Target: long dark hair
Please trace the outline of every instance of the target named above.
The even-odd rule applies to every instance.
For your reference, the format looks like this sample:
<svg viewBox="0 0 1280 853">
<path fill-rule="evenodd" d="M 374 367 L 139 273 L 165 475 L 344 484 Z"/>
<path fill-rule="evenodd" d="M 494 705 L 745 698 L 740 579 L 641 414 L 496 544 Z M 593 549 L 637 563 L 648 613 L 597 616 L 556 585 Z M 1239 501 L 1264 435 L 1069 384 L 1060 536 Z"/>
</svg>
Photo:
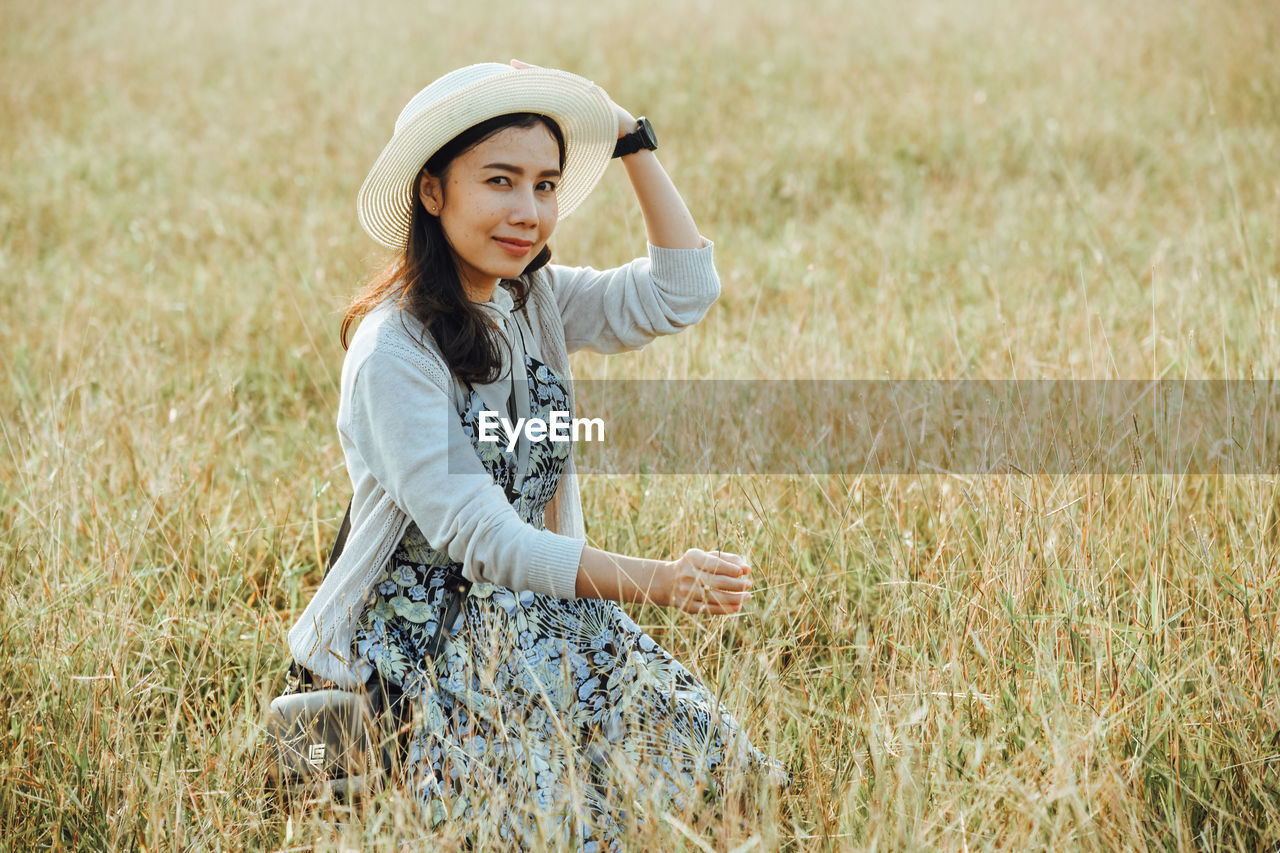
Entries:
<svg viewBox="0 0 1280 853">
<path fill-rule="evenodd" d="M 501 364 L 498 348 L 501 344 L 491 323 L 466 294 L 439 218 L 426 212 L 419 193 L 420 173 L 413 185 L 410 233 L 403 255 L 394 259 L 368 282 L 348 305 L 341 328 L 341 343 L 346 349 L 351 325 L 391 295 L 398 295 L 399 305 L 423 324 L 450 368 L 459 379 L 470 382 L 492 382 L 498 378 Z M 565 160 L 565 142 L 559 126 L 549 117 L 533 113 L 513 113 L 492 118 L 470 127 L 449 141 L 427 160 L 422 171 L 442 179 L 450 163 L 459 155 L 504 129 L 545 126 L 557 142 L 561 170 Z M 548 263 L 552 253 L 546 245 L 517 278 L 499 283 L 510 288 L 517 311 L 525 306 L 532 281 L 531 273 Z"/>
</svg>

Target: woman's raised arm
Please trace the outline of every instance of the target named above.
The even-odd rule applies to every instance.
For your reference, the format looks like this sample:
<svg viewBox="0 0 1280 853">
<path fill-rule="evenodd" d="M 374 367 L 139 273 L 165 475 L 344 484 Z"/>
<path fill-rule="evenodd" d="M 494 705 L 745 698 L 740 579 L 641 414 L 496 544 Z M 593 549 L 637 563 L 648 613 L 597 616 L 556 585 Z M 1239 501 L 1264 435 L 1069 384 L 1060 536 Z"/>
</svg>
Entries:
<svg viewBox="0 0 1280 853">
<path fill-rule="evenodd" d="M 621 158 L 639 203 L 645 224 L 647 239 L 651 245 L 672 249 L 694 249 L 703 247 L 706 243 L 700 234 L 684 201 L 652 150 L 643 149 Z M 621 126 L 627 127 L 626 133 L 635 129 L 636 120 L 625 110 L 615 104 L 615 108 L 619 113 Z"/>
</svg>

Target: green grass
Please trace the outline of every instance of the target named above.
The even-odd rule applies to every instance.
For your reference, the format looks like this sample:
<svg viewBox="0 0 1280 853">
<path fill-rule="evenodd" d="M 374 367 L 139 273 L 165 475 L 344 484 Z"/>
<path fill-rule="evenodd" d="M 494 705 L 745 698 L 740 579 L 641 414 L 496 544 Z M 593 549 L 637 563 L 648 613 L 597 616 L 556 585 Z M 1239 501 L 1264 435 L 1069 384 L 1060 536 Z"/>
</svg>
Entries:
<svg viewBox="0 0 1280 853">
<path fill-rule="evenodd" d="M 449 849 L 471 826 L 431 840 L 406 799 L 393 793 L 348 811 L 328 803 L 273 805 L 253 762 L 262 709 L 283 684 L 284 634 L 313 589 L 348 488 L 334 428 L 341 306 L 382 256 L 356 223 L 353 197 L 406 99 L 436 75 L 466 62 L 516 57 L 588 75 L 660 129 L 662 157 L 716 249 L 725 295 L 700 327 L 626 358 L 574 357 L 579 377 L 1269 378 L 1280 355 L 1280 9 L 1262 0 L 1097 2 L 729 2 L 336 3 L 9 3 L 0 46 L 0 592 L 0 840 L 12 849 Z M 786 795 L 753 797 L 747 830 L 680 815 L 637 831 L 635 849 L 1266 849 L 1280 844 L 1278 478 L 1042 476 L 759 477 L 589 476 L 583 490 L 590 539 L 611 550 L 665 558 L 693 546 L 749 553 L 761 582 L 747 616 L 719 622 L 642 608 L 632 613 L 680 658 L 717 685 L 759 744 L 791 765 L 797 784 Z M 557 260 L 608 266 L 643 252 L 643 229 L 622 175 L 612 171 L 584 208 L 556 232 Z"/>
</svg>

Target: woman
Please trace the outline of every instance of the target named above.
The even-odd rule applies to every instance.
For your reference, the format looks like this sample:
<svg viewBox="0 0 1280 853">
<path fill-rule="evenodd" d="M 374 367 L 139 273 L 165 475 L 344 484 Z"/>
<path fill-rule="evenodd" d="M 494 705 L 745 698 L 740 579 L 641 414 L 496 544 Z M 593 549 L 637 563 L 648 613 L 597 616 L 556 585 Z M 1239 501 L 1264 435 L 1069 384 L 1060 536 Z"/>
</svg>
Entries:
<svg viewBox="0 0 1280 853">
<path fill-rule="evenodd" d="M 347 545 L 288 638 L 295 660 L 323 679 L 354 688 L 377 676 L 404 693 L 414 708 L 406 760 L 412 783 L 431 821 L 488 815 L 511 842 L 540 837 L 617 842 L 626 810 L 642 790 L 678 807 L 734 766 L 783 773 L 753 748 L 706 688 L 629 619 L 615 602 L 648 602 L 706 615 L 736 614 L 750 597 L 751 568 L 737 555 L 691 549 L 672 561 L 616 555 L 586 545 L 572 454 L 563 442 L 481 438 L 480 413 L 548 420 L 552 411 L 573 411 L 568 352 L 585 347 L 605 353 L 632 349 L 698 321 L 720 292 L 710 249 L 655 156 L 653 132 L 582 77 L 514 62 L 464 67 L 433 82 L 409 102 L 359 194 L 360 221 L 372 238 L 398 252 L 393 266 L 355 298 L 343 323 L 343 340 L 359 318 L 343 367 L 338 425 L 354 492 Z M 586 197 L 618 149 L 644 216 L 651 256 L 605 272 L 547 265 L 554 226 Z"/>
</svg>

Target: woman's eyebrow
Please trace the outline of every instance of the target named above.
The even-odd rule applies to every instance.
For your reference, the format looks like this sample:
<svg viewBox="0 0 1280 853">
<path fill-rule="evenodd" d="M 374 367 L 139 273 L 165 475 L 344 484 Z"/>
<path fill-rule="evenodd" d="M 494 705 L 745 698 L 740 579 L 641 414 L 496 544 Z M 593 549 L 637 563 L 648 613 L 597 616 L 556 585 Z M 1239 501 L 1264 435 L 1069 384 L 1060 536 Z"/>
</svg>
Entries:
<svg viewBox="0 0 1280 853">
<path fill-rule="evenodd" d="M 521 167 L 509 164 L 496 162 L 484 165 L 480 168 L 487 169 L 493 169 L 506 171 L 521 176 L 525 175 L 525 170 Z M 559 169 L 547 169 L 539 173 L 538 177 L 544 178 L 551 177 L 560 177 L 562 174 Z"/>
</svg>

